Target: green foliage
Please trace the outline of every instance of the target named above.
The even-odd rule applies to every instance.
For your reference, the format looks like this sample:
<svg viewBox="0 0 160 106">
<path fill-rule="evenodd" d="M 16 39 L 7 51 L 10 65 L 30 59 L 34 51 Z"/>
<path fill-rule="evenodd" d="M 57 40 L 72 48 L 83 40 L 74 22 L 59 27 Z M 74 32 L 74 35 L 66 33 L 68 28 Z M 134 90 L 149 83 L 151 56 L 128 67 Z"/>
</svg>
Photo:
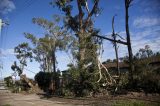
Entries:
<svg viewBox="0 0 160 106">
<path fill-rule="evenodd" d="M 19 92 L 19 88 L 22 88 L 20 86 L 20 82 L 19 81 L 15 81 L 15 82 L 12 87 L 10 87 L 11 92 L 14 93 L 18 93 Z"/>
<path fill-rule="evenodd" d="M 153 53 L 149 46 L 147 44 L 143 50 L 143 48 L 139 50 L 140 51 L 136 54 L 135 59 L 135 64 L 134 81 L 134 87 L 135 87 L 134 89 L 138 90 L 142 90 L 147 93 L 160 93 L 160 72 L 159 74 L 160 70 L 159 63 L 154 63 L 156 62 L 152 63 L 156 65 L 152 65 L 151 61 L 157 58 L 160 58 L 160 55 L 159 57 L 158 53 L 153 54 Z"/>
<path fill-rule="evenodd" d="M 15 60 L 14 63 L 11 67 L 12 70 L 16 73 L 18 73 L 19 77 L 21 75 L 23 70 L 21 69 L 23 68 L 19 68 L 21 67 L 17 65 L 17 64 Z"/>
<path fill-rule="evenodd" d="M 97 92 L 99 85 L 98 87 L 98 83 L 96 83 L 94 74 L 89 72 L 90 71 L 84 70 L 78 70 L 80 69 L 74 66 L 72 66 L 72 68 L 71 66 L 69 70 L 68 70 L 70 74 L 70 80 L 67 86 L 68 89 L 76 96 L 86 96 L 90 94 L 90 92 Z"/>
<path fill-rule="evenodd" d="M 25 33 L 25 37 L 30 40 L 33 45 L 31 46 L 33 46 L 32 50 L 34 54 L 34 59 L 40 63 L 41 70 L 47 72 L 51 72 L 56 71 L 56 63 L 57 63 L 55 54 L 57 50 L 66 50 L 68 44 L 70 40 L 70 34 L 68 34 L 66 29 L 61 27 L 59 24 L 59 23 L 61 19 L 58 15 L 54 15 L 54 20 L 53 22 L 42 18 L 33 18 L 33 23 L 36 24 L 44 29 L 45 32 L 44 37 L 38 38 L 34 35 L 29 33 Z"/>
<path fill-rule="evenodd" d="M 27 66 L 27 59 L 31 60 L 29 61 L 32 62 L 33 55 L 32 50 L 29 46 L 28 43 L 22 43 L 20 44 L 14 48 L 14 52 L 16 53 L 16 56 L 19 61 L 20 65 L 17 65 L 17 63 L 15 60 L 14 63 L 11 67 L 11 69 L 17 73 L 18 73 L 19 77 L 23 72 L 24 66 Z"/>
<path fill-rule="evenodd" d="M 135 71 L 139 72 L 136 74 L 135 72 L 134 78 L 134 82 L 135 88 L 140 90 L 140 89 L 146 92 L 147 93 L 160 93 L 160 74 L 156 72 L 160 71 L 160 69 L 155 70 L 154 71 L 152 67 L 146 66 L 140 65 L 142 66 L 136 67 L 136 70 Z"/>
<path fill-rule="evenodd" d="M 138 53 L 136 53 L 135 57 L 138 59 L 148 58 L 152 56 L 153 56 L 153 52 L 150 47 L 151 46 L 147 45 L 145 47 L 140 49 Z"/>
<path fill-rule="evenodd" d="M 129 82 L 128 77 L 128 73 L 125 73 L 121 74 L 121 75 L 119 83 L 119 88 L 122 89 L 126 89 L 128 85 Z"/>
<path fill-rule="evenodd" d="M 23 91 L 28 92 L 30 90 L 30 86 L 28 84 L 25 80 L 19 80 L 15 81 L 15 82 L 11 88 L 10 86 L 10 89 L 12 93 L 18 93 Z"/>
<path fill-rule="evenodd" d="M 47 91 L 47 88 L 48 90 L 51 82 L 52 75 L 53 74 L 44 72 L 40 72 L 36 74 L 35 77 L 35 81 L 38 83 L 39 87 L 45 91 Z"/>
<path fill-rule="evenodd" d="M 27 58 L 31 59 L 29 60 L 32 61 L 32 56 L 33 58 L 32 53 L 32 51 L 28 44 L 29 43 L 22 43 L 20 44 L 14 48 L 14 52 L 16 53 L 17 60 L 18 59 L 22 65 L 27 66 Z"/>
<path fill-rule="evenodd" d="M 10 104 L 6 104 L 4 105 L 0 105 L 3 106 L 12 106 Z"/>
<path fill-rule="evenodd" d="M 94 16 L 100 13 L 100 9 L 98 5 L 99 1 L 100 0 L 94 0 L 91 2 L 80 0 L 75 1 L 75 0 L 56 0 L 51 3 L 58 7 L 61 11 L 65 13 L 64 26 L 66 28 L 75 33 L 73 36 L 74 41 L 70 43 L 72 44 L 70 45 L 71 49 L 71 52 L 75 61 L 76 61 L 76 65 L 70 67 L 69 72 L 71 76 L 71 78 L 70 82 L 68 86 L 71 91 L 76 95 L 74 96 L 81 96 L 88 95 L 88 94 L 96 89 L 98 85 L 96 82 L 97 78 L 97 76 L 95 76 L 95 74 L 98 68 L 97 65 L 97 50 L 98 46 L 97 45 L 98 43 L 94 37 L 92 37 L 92 34 L 97 34 L 99 31 L 93 28 L 94 24 L 93 20 Z M 76 8 L 78 12 L 75 14 L 73 11 L 74 6 L 73 3 L 76 3 L 78 8 Z M 90 5 L 93 3 L 93 6 L 89 6 L 88 7 L 88 3 L 92 3 Z"/>
<path fill-rule="evenodd" d="M 12 87 L 13 85 L 13 81 L 11 76 L 7 76 L 9 77 L 5 77 L 4 80 L 6 84 L 7 87 Z"/>
<path fill-rule="evenodd" d="M 159 103 L 149 102 L 137 100 L 127 100 L 129 101 L 124 100 L 121 100 L 114 102 L 112 106 L 159 106 Z"/>
<path fill-rule="evenodd" d="M 21 91 L 28 91 L 30 87 L 29 87 L 28 83 L 27 83 L 23 80 L 19 80 L 13 81 L 11 76 L 4 78 L 4 80 L 6 84 L 6 86 L 12 91 L 10 92 L 17 93 Z"/>
<path fill-rule="evenodd" d="M 54 79 L 56 88 L 58 88 L 59 82 L 59 73 L 58 72 L 56 73 L 42 72 L 43 71 L 40 72 L 35 75 L 35 80 L 38 84 L 41 89 L 45 91 L 45 92 L 50 90 L 50 85 Z"/>
</svg>

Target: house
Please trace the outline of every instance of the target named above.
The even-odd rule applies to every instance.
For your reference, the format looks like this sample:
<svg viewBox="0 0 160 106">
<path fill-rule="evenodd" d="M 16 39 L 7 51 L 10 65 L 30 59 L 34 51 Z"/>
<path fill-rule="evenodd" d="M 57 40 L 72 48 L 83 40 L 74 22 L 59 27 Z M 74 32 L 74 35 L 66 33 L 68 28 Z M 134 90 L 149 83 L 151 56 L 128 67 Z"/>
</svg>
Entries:
<svg viewBox="0 0 160 106">
<path fill-rule="evenodd" d="M 136 66 L 144 64 L 148 66 L 153 67 L 155 69 L 159 69 L 160 67 L 160 56 L 152 56 L 152 57 L 141 59 L 135 60 L 134 63 Z M 115 62 L 105 62 L 103 63 L 106 68 L 112 73 L 115 74 L 117 70 L 117 63 Z M 129 69 L 129 63 L 125 62 L 119 62 L 119 68 L 122 73 L 125 72 L 127 72 Z"/>
</svg>

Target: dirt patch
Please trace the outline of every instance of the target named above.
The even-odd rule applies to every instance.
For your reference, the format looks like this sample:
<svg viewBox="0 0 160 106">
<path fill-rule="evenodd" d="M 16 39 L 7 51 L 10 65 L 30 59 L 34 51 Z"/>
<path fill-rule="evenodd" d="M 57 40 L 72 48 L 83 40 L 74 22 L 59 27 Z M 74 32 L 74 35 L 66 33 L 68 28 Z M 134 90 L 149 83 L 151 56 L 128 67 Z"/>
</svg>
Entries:
<svg viewBox="0 0 160 106">
<path fill-rule="evenodd" d="M 39 94 L 40 98 L 45 99 L 52 101 L 56 101 L 63 102 L 67 104 L 78 105 L 87 105 L 91 106 L 89 105 L 102 106 L 112 106 L 113 104 L 114 103 L 118 101 L 128 101 L 133 102 L 131 101 L 135 102 L 137 101 L 141 103 L 141 102 L 155 104 L 153 103 L 158 104 L 160 105 L 160 95 L 158 94 L 150 94 L 146 95 L 145 93 L 131 92 L 130 92 L 125 95 L 117 95 L 107 96 L 103 96 L 95 98 L 91 97 L 85 98 L 87 97 L 83 98 L 79 98 L 67 97 L 69 98 L 65 97 L 61 97 L 49 96 L 40 95 Z"/>
<path fill-rule="evenodd" d="M 7 104 L 11 106 L 65 106 L 87 106 L 122 106 L 125 104 L 129 104 L 125 106 L 130 106 L 130 103 L 134 104 L 138 104 L 137 106 L 141 105 L 139 106 L 160 106 L 160 95 L 156 94 L 149 94 L 147 95 L 143 93 L 131 92 L 125 95 L 103 96 L 95 98 L 91 97 L 80 98 L 62 97 L 51 96 L 32 94 L 18 94 L 7 92 L 1 92 L 0 95 L 0 106 L 2 106 Z M 152 104 L 157 104 L 155 105 L 150 105 Z M 119 105 L 116 105 L 117 104 Z"/>
</svg>

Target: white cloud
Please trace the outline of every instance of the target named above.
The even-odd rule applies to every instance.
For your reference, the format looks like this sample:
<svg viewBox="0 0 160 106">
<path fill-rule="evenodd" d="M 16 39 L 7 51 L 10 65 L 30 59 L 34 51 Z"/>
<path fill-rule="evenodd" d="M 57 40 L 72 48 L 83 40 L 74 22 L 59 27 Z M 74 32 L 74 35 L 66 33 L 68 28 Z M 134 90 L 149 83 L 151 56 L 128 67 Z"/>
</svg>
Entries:
<svg viewBox="0 0 160 106">
<path fill-rule="evenodd" d="M 160 0 L 138 0 L 137 5 L 140 5 L 138 6 L 142 9 L 138 10 L 143 14 L 147 14 L 145 13 L 149 14 L 153 14 L 157 15 L 158 12 L 159 14 L 160 8 Z M 137 0 L 135 0 L 135 1 L 136 1 Z"/>
<path fill-rule="evenodd" d="M 14 54 L 14 49 L 0 49 L 0 58 L 3 57 L 5 57 L 9 55 L 14 55 L 15 53 Z"/>
<path fill-rule="evenodd" d="M 160 46 L 160 35 L 159 37 L 160 32 L 160 28 L 159 27 L 156 27 L 152 28 L 146 28 L 142 31 L 143 30 L 138 31 L 140 32 L 132 33 L 131 39 L 133 51 L 134 55 L 140 48 L 144 48 L 145 45 L 149 45 L 153 51 L 154 52 L 160 51 L 159 44 Z"/>
<path fill-rule="evenodd" d="M 160 35 L 159 37 L 160 31 L 160 27 L 155 27 L 153 28 L 146 28 L 143 30 L 141 30 L 137 32 L 131 32 L 131 41 L 133 53 L 134 54 L 138 52 L 140 48 L 144 48 L 146 46 L 144 45 L 149 45 L 153 52 L 155 52 L 160 51 L 160 47 L 159 49 L 160 43 Z M 113 45 L 108 41 L 104 40 L 104 52 L 102 57 L 102 61 L 104 61 L 108 59 L 114 59 L 115 57 L 115 53 Z M 118 45 L 119 47 L 118 51 L 119 57 L 122 57 L 127 55 L 128 51 L 127 46 L 119 44 Z M 125 35 L 125 31 L 121 31 L 119 34 L 125 38 L 126 34 Z"/>
<path fill-rule="evenodd" d="M 104 40 L 103 45 L 104 52 L 103 52 L 101 60 L 102 62 L 107 60 L 108 59 L 115 59 L 116 58 L 115 54 L 115 50 L 112 43 L 110 41 L 106 40 Z M 119 44 L 118 45 L 118 53 L 119 57 L 121 57 L 126 56 L 127 52 L 127 47 L 125 45 Z"/>
<path fill-rule="evenodd" d="M 134 26 L 140 28 L 149 27 L 153 26 L 160 25 L 160 18 L 150 17 L 139 17 L 135 19 L 133 23 Z"/>
<path fill-rule="evenodd" d="M 13 1 L 9 0 L 0 0 L 0 15 L 6 14 L 10 12 L 15 9 L 15 3 L 14 5 Z"/>
</svg>

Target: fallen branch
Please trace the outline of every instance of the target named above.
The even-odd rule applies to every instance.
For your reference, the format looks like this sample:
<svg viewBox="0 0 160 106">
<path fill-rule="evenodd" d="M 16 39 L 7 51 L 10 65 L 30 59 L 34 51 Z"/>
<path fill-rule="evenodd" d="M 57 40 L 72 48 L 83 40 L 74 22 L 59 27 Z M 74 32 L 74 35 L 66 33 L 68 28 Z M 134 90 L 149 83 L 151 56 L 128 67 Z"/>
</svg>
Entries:
<svg viewBox="0 0 160 106">
<path fill-rule="evenodd" d="M 106 82 L 105 84 L 107 85 L 111 85 L 116 83 L 116 80 L 112 77 L 108 71 L 108 70 L 100 61 L 100 59 L 97 59 L 98 63 L 99 72 L 98 70 L 98 72 L 100 76 L 98 80 L 96 81 L 99 82 L 103 79 L 102 78 L 106 77 L 105 78 Z M 104 69 L 106 73 L 104 73 L 105 76 L 102 75 L 102 69 Z M 108 75 L 109 78 L 107 78 Z M 106 75 L 107 73 L 107 77 Z M 109 80 L 109 81 L 108 82 L 108 80 Z"/>
</svg>

